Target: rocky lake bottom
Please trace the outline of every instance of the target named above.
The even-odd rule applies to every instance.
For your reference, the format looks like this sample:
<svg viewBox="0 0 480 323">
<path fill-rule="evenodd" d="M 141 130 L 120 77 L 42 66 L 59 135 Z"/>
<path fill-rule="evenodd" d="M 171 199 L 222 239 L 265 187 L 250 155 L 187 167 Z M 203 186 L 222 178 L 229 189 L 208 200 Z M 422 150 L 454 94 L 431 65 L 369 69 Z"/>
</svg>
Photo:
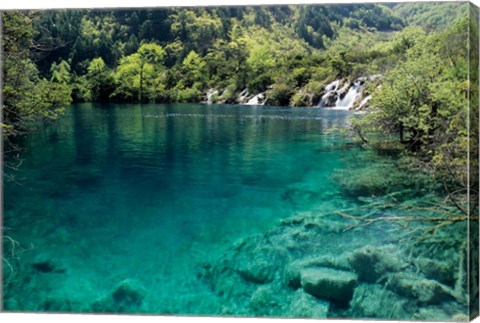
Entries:
<svg viewBox="0 0 480 323">
<path fill-rule="evenodd" d="M 467 321 L 468 310 L 465 289 L 466 255 L 462 237 L 466 231 L 466 223 L 458 223 L 438 233 L 434 240 L 418 242 L 415 234 L 423 228 L 421 224 L 406 227 L 392 220 L 363 222 L 359 218 L 375 219 L 402 216 L 428 216 L 434 211 L 426 201 L 441 199 L 422 177 L 397 168 L 395 156 L 380 156 L 329 130 L 344 127 L 353 114 L 346 111 L 322 109 L 289 109 L 219 105 L 104 105 L 82 104 L 70 107 L 56 124 L 39 125 L 37 131 L 20 143 L 23 149 L 15 171 L 6 171 L 4 193 L 4 310 L 27 312 L 69 312 L 329 318 L 375 318 L 379 319 Z"/>
</svg>

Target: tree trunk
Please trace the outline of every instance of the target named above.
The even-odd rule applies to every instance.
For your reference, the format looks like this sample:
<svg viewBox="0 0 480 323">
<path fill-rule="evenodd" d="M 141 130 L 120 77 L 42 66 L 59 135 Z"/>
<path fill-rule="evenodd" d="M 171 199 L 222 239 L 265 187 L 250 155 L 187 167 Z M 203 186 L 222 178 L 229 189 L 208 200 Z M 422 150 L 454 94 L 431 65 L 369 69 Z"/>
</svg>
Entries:
<svg viewBox="0 0 480 323">
<path fill-rule="evenodd" d="M 143 98 L 142 99 L 143 91 L 143 72 L 144 64 L 141 65 L 140 74 L 140 81 L 139 92 L 138 99 L 139 103 L 141 103 Z"/>
</svg>

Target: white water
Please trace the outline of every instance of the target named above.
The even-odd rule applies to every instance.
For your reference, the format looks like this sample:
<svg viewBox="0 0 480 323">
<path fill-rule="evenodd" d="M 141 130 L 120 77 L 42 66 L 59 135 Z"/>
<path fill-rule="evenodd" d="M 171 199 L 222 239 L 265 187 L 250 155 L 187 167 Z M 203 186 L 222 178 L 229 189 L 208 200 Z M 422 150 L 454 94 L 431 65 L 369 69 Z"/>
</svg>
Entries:
<svg viewBox="0 0 480 323">
<path fill-rule="evenodd" d="M 336 80 L 326 86 L 325 89 L 326 93 L 327 92 L 338 90 L 337 89 L 340 83 L 340 80 Z"/>
<path fill-rule="evenodd" d="M 210 89 L 207 93 L 207 104 L 212 104 L 213 102 L 212 103 L 212 98 L 214 95 L 218 95 L 219 94 L 218 90 Z"/>
<path fill-rule="evenodd" d="M 355 102 L 361 94 L 361 89 L 362 85 L 361 81 L 358 80 L 354 82 L 354 85 L 349 88 L 347 93 L 342 99 L 339 97 L 334 108 L 338 109 L 347 110 L 351 109 L 353 106 Z"/>
<path fill-rule="evenodd" d="M 263 93 L 259 93 L 250 99 L 246 104 L 247 105 L 264 105 L 265 94 Z"/>
<path fill-rule="evenodd" d="M 321 108 L 325 107 L 325 103 L 328 97 L 336 92 L 338 87 L 340 83 L 340 80 L 336 80 L 332 82 L 325 87 L 325 93 L 322 97 L 318 105 L 318 107 L 322 107 Z"/>
<path fill-rule="evenodd" d="M 245 104 L 247 100 L 249 93 L 247 88 L 246 88 L 239 94 L 237 99 L 238 103 L 243 104 Z"/>
<path fill-rule="evenodd" d="M 325 93 L 322 97 L 317 107 L 323 108 L 327 108 L 341 110 L 350 110 L 354 105 L 361 95 L 362 89 L 363 84 L 366 78 L 358 78 L 353 84 L 353 86 L 350 82 L 346 82 L 339 90 L 341 80 L 336 80 L 325 87 Z M 333 106 L 331 105 L 333 100 L 335 102 Z M 345 95 L 341 94 L 345 93 Z"/>
</svg>

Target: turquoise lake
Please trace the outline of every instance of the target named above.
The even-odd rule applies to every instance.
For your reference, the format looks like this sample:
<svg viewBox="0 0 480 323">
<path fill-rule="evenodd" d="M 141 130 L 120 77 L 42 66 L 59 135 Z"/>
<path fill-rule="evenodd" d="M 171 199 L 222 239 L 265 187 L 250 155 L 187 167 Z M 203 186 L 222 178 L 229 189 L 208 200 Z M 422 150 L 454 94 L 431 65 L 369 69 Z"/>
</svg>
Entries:
<svg viewBox="0 0 480 323">
<path fill-rule="evenodd" d="M 97 302 L 111 293 L 122 282 L 134 282 L 147 296 L 140 307 L 126 307 L 120 312 L 211 315 L 221 313 L 220 302 L 209 284 L 199 277 L 199 269 L 207 263 L 214 263 L 233 245 L 242 239 L 263 234 L 289 217 L 307 212 L 327 212 L 355 207 L 359 201 L 341 194 L 334 176 L 339 171 L 363 166 L 366 151 L 330 130 L 346 126 L 352 113 L 340 110 L 260 107 L 221 105 L 149 105 L 79 104 L 68 107 L 64 115 L 55 123 L 38 124 L 35 132 L 18 142 L 23 149 L 15 160 L 10 156 L 6 161 L 17 166 L 15 171 L 6 168 L 4 194 L 4 234 L 19 242 L 13 247 L 7 242 L 4 247 L 21 270 L 13 274 L 4 265 L 4 305 L 6 311 L 101 312 L 105 310 Z M 372 232 L 364 232 L 356 245 L 381 243 L 389 235 L 388 230 L 377 231 L 372 225 Z M 332 241 L 341 251 L 354 241 L 346 236 Z M 135 295 L 126 297 L 135 304 Z"/>
</svg>

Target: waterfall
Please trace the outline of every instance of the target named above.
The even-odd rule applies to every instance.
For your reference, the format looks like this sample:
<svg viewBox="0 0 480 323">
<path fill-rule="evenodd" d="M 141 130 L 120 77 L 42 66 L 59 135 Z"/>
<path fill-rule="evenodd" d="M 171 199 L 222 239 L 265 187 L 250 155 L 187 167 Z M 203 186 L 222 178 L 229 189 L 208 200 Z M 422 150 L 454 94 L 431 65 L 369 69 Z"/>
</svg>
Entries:
<svg viewBox="0 0 480 323">
<path fill-rule="evenodd" d="M 246 104 L 247 105 L 264 105 L 265 103 L 264 98 L 265 100 L 265 94 L 263 93 L 259 93 L 250 99 Z"/>
<path fill-rule="evenodd" d="M 352 109 L 361 96 L 362 92 L 363 85 L 367 78 L 358 78 L 352 83 L 347 81 L 340 89 L 341 82 L 340 80 L 336 80 L 332 82 L 325 87 L 325 92 L 321 98 L 318 107 L 323 108 L 329 108 L 341 110 L 348 110 Z"/>
<path fill-rule="evenodd" d="M 247 101 L 248 93 L 249 95 L 248 90 L 246 87 L 238 96 L 237 101 L 241 104 L 243 104 Z"/>
<path fill-rule="evenodd" d="M 358 99 L 361 94 L 362 81 L 360 80 L 356 80 L 353 85 L 348 90 L 348 91 L 342 99 L 340 94 L 337 100 L 334 108 L 348 110 L 352 108 L 356 100 Z"/>
<path fill-rule="evenodd" d="M 325 107 L 331 106 L 332 99 L 336 99 L 337 94 L 336 92 L 340 84 L 340 80 L 336 80 L 328 84 L 325 88 L 325 93 L 322 97 L 320 101 L 318 106 L 322 108 Z"/>
<path fill-rule="evenodd" d="M 340 84 L 340 80 L 336 80 L 326 86 L 325 89 L 326 92 L 334 91 L 337 90 L 337 89 Z"/>
<path fill-rule="evenodd" d="M 212 103 L 212 98 L 214 95 L 218 95 L 219 94 L 218 90 L 210 89 L 209 89 L 207 93 L 207 104 L 212 104 L 213 102 Z"/>
</svg>

